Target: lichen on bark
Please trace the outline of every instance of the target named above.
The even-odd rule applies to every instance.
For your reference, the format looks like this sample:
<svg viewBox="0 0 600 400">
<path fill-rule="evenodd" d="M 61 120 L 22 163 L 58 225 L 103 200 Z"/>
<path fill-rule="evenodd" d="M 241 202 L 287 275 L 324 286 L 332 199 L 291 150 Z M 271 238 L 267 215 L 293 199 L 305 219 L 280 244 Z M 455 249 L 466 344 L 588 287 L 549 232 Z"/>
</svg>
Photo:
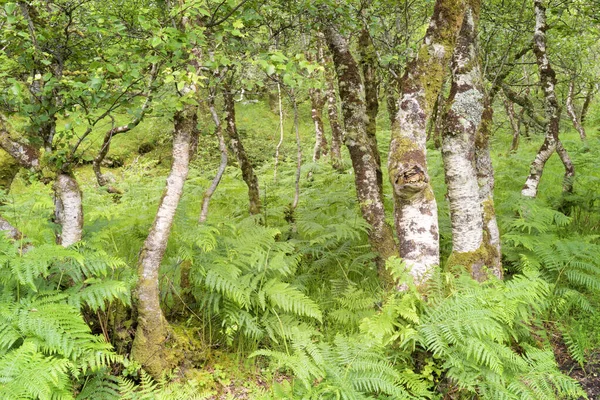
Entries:
<svg viewBox="0 0 600 400">
<path fill-rule="evenodd" d="M 395 209 L 395 223 L 400 243 L 400 254 L 409 268 L 417 284 L 425 284 L 434 267 L 439 264 L 439 233 L 436 204 L 427 170 L 426 151 L 427 122 L 431 115 L 432 108 L 441 89 L 448 62 L 455 44 L 457 34 L 461 26 L 464 14 L 464 2 L 460 0 L 438 0 L 435 5 L 433 15 L 417 57 L 408 64 L 401 82 L 402 93 L 398 102 L 398 111 L 393 125 L 388 162 L 389 178 L 394 189 Z"/>
</svg>

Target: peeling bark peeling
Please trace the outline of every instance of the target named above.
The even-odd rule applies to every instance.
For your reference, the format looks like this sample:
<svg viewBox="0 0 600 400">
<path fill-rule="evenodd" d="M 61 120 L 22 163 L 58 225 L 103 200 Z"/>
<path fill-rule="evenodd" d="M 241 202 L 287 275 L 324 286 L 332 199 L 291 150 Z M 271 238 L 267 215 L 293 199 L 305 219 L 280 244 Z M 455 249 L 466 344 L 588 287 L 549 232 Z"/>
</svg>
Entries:
<svg viewBox="0 0 600 400">
<path fill-rule="evenodd" d="M 568 95 L 566 101 L 567 114 L 569 115 L 575 128 L 578 132 L 580 136 L 581 140 L 585 142 L 587 138 L 585 130 L 582 125 L 582 124 L 576 114 L 575 108 L 573 103 L 574 87 L 574 81 L 570 81 Z"/>
<path fill-rule="evenodd" d="M 216 174 L 210 186 L 206 190 L 203 195 L 201 211 L 199 219 L 199 223 L 204 223 L 208 216 L 208 209 L 211 198 L 220 182 L 228 163 L 228 158 L 227 147 L 223 136 L 221 122 L 218 114 L 215 109 L 214 98 L 215 94 L 213 90 L 208 101 L 211 115 L 215 124 L 215 134 L 218 140 L 221 157 L 220 163 Z"/>
<path fill-rule="evenodd" d="M 546 136 L 544 142 L 530 167 L 530 173 L 522 190 L 521 194 L 526 197 L 536 197 L 539 184 L 543 171 L 545 163 L 556 149 L 559 143 L 559 132 L 560 110 L 555 91 L 556 81 L 556 75 L 549 61 L 546 50 L 546 37 L 545 32 L 547 29 L 545 10 L 541 0 L 535 0 L 534 4 L 536 20 L 533 42 L 533 48 L 538 66 L 541 84 L 545 97 L 545 108 L 547 120 L 546 129 Z M 560 144 L 561 159 L 566 168 L 565 181 L 563 184 L 563 189 L 572 190 L 572 179 L 575 173 L 565 148 Z"/>
<path fill-rule="evenodd" d="M 475 162 L 475 141 L 477 132 L 481 122 L 484 95 L 482 77 L 477 56 L 476 44 L 478 13 L 470 6 L 465 14 L 452 60 L 452 83 L 443 133 L 442 152 L 450 209 L 453 239 L 453 249 L 450 257 L 460 264 L 468 268 L 475 277 L 481 275 L 480 270 L 487 264 L 486 252 L 483 248 L 483 209 L 480 197 Z"/>
<path fill-rule="evenodd" d="M 343 140 L 343 130 L 339 122 L 337 100 L 337 96 L 334 85 L 334 78 L 328 68 L 326 68 L 325 76 L 327 83 L 326 95 L 327 97 L 327 108 L 331 131 L 332 131 L 330 156 L 331 154 L 331 162 L 334 169 L 341 169 L 341 147 Z"/>
<path fill-rule="evenodd" d="M 57 234 L 57 243 L 65 247 L 69 246 L 80 241 L 82 237 L 83 222 L 82 194 L 76 179 L 70 174 L 62 172 L 57 175 L 53 188 L 55 195 L 55 219 L 60 227 L 60 233 Z"/>
<path fill-rule="evenodd" d="M 260 214 L 261 210 L 260 194 L 259 190 L 258 179 L 255 173 L 252 165 L 247 155 L 237 131 L 235 112 L 235 103 L 232 90 L 228 85 L 225 84 L 223 94 L 227 125 L 226 131 L 229 138 L 229 142 L 232 150 L 236 157 L 241 170 L 243 179 L 248 187 L 249 205 L 249 211 L 251 215 L 255 215 Z"/>
<path fill-rule="evenodd" d="M 362 81 L 357 64 L 348 47 L 348 42 L 337 30 L 333 25 L 327 24 L 324 30 L 325 38 L 332 53 L 338 80 L 339 91 L 342 102 L 342 109 L 346 132 L 345 137 L 345 143 L 349 151 L 355 175 L 355 184 L 362 215 L 371 227 L 369 234 L 369 240 L 374 251 L 379 254 L 381 267 L 386 259 L 393 255 L 398 255 L 392 229 L 385 220 L 385 212 L 382 194 L 377 181 L 378 166 L 366 130 L 367 116 Z M 386 280 L 386 270 L 380 268 L 381 273 Z"/>
<path fill-rule="evenodd" d="M 154 377 L 160 377 L 165 369 L 173 368 L 178 360 L 174 360 L 172 354 L 167 350 L 166 345 L 172 334 L 171 330 L 160 307 L 159 268 L 166 249 L 172 225 L 189 169 L 190 147 L 193 136 L 196 132 L 197 118 L 197 105 L 186 105 L 182 111 L 177 112 L 174 118 L 173 157 L 170 174 L 167 178 L 165 189 L 153 224 L 141 250 L 138 265 L 139 280 L 135 294 L 137 302 L 138 323 L 131 355 L 133 359 L 137 361 Z"/>
<path fill-rule="evenodd" d="M 409 63 L 401 82 L 402 94 L 398 103 L 398 111 L 392 130 L 388 166 L 391 181 L 394 191 L 396 228 L 400 242 L 400 255 L 404 260 L 417 284 L 425 284 L 434 267 L 439 264 L 439 234 L 436 202 L 427 172 L 426 149 L 427 122 L 431 115 L 432 108 L 443 84 L 446 66 L 454 48 L 457 34 L 462 24 L 464 13 L 464 2 L 460 0 L 438 0 L 423 43 L 416 58 Z"/>
</svg>

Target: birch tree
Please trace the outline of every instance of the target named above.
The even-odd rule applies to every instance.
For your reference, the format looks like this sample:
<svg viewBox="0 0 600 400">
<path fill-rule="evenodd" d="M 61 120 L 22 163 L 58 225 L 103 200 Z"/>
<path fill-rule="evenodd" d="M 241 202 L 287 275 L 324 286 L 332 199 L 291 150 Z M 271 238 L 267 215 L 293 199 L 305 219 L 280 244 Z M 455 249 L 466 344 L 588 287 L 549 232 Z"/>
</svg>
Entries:
<svg viewBox="0 0 600 400">
<path fill-rule="evenodd" d="M 460 0 L 437 0 L 424 40 L 417 57 L 408 64 L 401 82 L 402 93 L 398 103 L 398 111 L 393 127 L 388 162 L 389 177 L 394 191 L 395 209 L 395 224 L 400 244 L 400 253 L 416 283 L 421 284 L 425 283 L 435 266 L 439 264 L 439 233 L 437 211 L 437 206 L 427 169 L 426 150 L 427 123 L 436 99 L 443 83 L 447 65 L 454 48 L 457 34 L 461 27 L 464 14 L 464 2 Z"/>
<path fill-rule="evenodd" d="M 534 0 L 535 18 L 535 27 L 533 39 L 533 50 L 535 54 L 539 72 L 541 85 L 545 96 L 546 130 L 545 139 L 530 167 L 530 171 L 521 193 L 525 197 L 536 197 L 545 163 L 556 150 L 565 167 L 565 174 L 563 186 L 563 190 L 567 192 L 572 191 L 572 182 L 575 173 L 574 167 L 566 150 L 559 139 L 559 133 L 560 109 L 555 90 L 556 84 L 556 74 L 550 63 L 547 53 L 547 45 L 546 32 L 548 28 L 546 20 L 546 8 L 541 0 Z"/>
</svg>

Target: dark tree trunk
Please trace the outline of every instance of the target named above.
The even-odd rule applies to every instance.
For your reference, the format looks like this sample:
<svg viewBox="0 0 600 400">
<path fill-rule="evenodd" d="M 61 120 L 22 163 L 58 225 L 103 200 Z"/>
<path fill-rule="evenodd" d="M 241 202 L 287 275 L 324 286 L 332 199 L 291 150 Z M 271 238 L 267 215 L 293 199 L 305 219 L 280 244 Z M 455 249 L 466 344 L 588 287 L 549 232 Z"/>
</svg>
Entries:
<svg viewBox="0 0 600 400">
<path fill-rule="evenodd" d="M 366 129 L 367 137 L 373 153 L 377 167 L 377 182 L 382 193 L 383 193 L 383 177 L 381 167 L 381 162 L 376 134 L 377 132 L 377 117 L 379 109 L 379 103 L 378 99 L 379 89 L 379 80 L 377 76 L 377 58 L 374 47 L 368 30 L 365 26 L 361 31 L 359 38 L 360 62 L 364 80 L 366 115 L 367 116 Z"/>
<path fill-rule="evenodd" d="M 493 97 L 497 92 L 493 91 L 485 97 L 481 122 L 477 133 L 475 145 L 475 153 L 477 177 L 479 185 L 479 195 L 482 206 L 483 214 L 483 225 L 484 233 L 483 237 L 484 245 L 487 251 L 488 259 L 488 266 L 491 272 L 499 278 L 503 278 L 503 273 L 501 261 L 501 249 L 500 234 L 495 211 L 494 198 L 494 188 L 495 184 L 494 171 L 491 158 L 489 141 L 491 136 L 493 120 Z"/>
<path fill-rule="evenodd" d="M 574 91 L 574 82 L 575 81 L 571 80 L 566 101 L 567 114 L 568 114 L 575 128 L 578 132 L 580 136 L 581 140 L 585 142 L 587 138 L 585 130 L 576 113 L 573 101 Z"/>
<path fill-rule="evenodd" d="M 210 201 L 219 184 L 227 166 L 228 158 L 227 147 L 223 136 L 221 122 L 215 107 L 215 90 L 213 89 L 208 99 L 209 109 L 215 125 L 215 134 L 218 140 L 221 158 L 219 166 L 216 174 L 210 185 L 206 190 L 203 195 L 201 211 L 199 219 L 199 223 L 204 223 L 208 216 L 208 210 Z"/>
<path fill-rule="evenodd" d="M 518 150 L 520 134 L 520 130 L 519 123 L 518 119 L 515 114 L 514 105 L 510 100 L 506 99 L 504 102 L 505 109 L 512 129 L 512 141 L 510 151 L 512 154 Z"/>
<path fill-rule="evenodd" d="M 347 41 L 337 30 L 335 26 L 328 24 L 324 30 L 325 38 L 332 53 L 337 76 L 345 127 L 345 142 L 350 154 L 353 166 L 358 200 L 363 217 L 371 227 L 369 234 L 370 243 L 373 249 L 383 261 L 397 253 L 392 230 L 385 220 L 385 212 L 383 200 L 377 180 L 378 166 L 366 129 L 367 116 L 364 95 L 364 90 L 357 63 L 350 52 Z M 380 263 L 382 276 L 386 279 L 386 273 L 383 267 L 383 263 Z"/>
<path fill-rule="evenodd" d="M 248 188 L 249 204 L 249 211 L 251 215 L 258 215 L 261 211 L 261 206 L 258 180 L 253 167 L 248 157 L 237 131 L 235 108 L 234 93 L 229 85 L 225 85 L 223 95 L 227 126 L 226 130 L 228 137 L 230 146 L 237 160 L 242 173 L 242 177 Z"/>
<path fill-rule="evenodd" d="M 282 105 L 281 84 L 277 82 L 278 105 L 279 115 L 279 130 L 280 135 L 278 143 L 276 146 L 275 158 L 274 163 L 274 182 L 277 183 L 277 176 L 279 160 L 281 146 L 282 146 L 284 138 L 284 118 Z"/>
<path fill-rule="evenodd" d="M 197 132 L 197 105 L 186 105 L 183 110 L 176 113 L 174 118 L 173 157 L 170 173 L 166 181 L 165 190 L 159 205 L 154 222 L 140 252 L 138 267 L 139 278 L 135 294 L 138 315 L 136 332 L 130 357 L 138 362 L 154 377 L 159 378 L 163 372 L 176 366 L 179 360 L 172 348 L 171 344 L 174 339 L 172 330 L 165 318 L 160 305 L 159 268 L 166 249 L 172 225 L 179 202 L 183 192 L 183 187 L 189 171 L 190 147 L 193 137 Z"/>
<path fill-rule="evenodd" d="M 596 87 L 594 83 L 590 83 L 588 86 L 588 89 L 582 108 L 580 120 L 582 125 L 585 125 L 588 110 L 592 100 L 595 93 L 595 87 Z"/>
<path fill-rule="evenodd" d="M 460 0 L 437 0 L 425 38 L 417 57 L 408 64 L 401 83 L 402 94 L 399 100 L 397 118 L 393 126 L 388 163 L 388 167 L 391 183 L 394 190 L 396 228 L 400 242 L 400 257 L 403 258 L 417 284 L 424 284 L 431 275 L 433 268 L 439 264 L 439 234 L 436 202 L 427 170 L 426 148 L 427 125 L 434 104 L 444 81 L 446 69 L 454 47 L 457 34 L 462 24 L 464 13 L 464 2 Z"/>
<path fill-rule="evenodd" d="M 396 77 L 390 76 L 387 82 L 384 86 L 385 95 L 386 101 L 386 107 L 390 124 L 390 130 L 396 122 L 396 119 L 398 111 L 399 85 L 399 83 Z"/>
<path fill-rule="evenodd" d="M 522 190 L 521 194 L 526 197 L 536 197 L 540 180 L 542 175 L 545 163 L 556 149 L 559 144 L 559 130 L 560 110 L 555 91 L 556 81 L 556 75 L 549 61 L 546 51 L 546 37 L 545 33 L 547 29 L 546 16 L 546 10 L 541 0 L 535 0 L 534 5 L 536 20 L 533 42 L 533 50 L 535 54 L 539 72 L 541 84 L 545 97 L 545 105 L 547 120 L 545 140 L 530 168 L 530 173 Z M 575 171 L 572 164 L 565 149 L 561 145 L 560 156 L 561 160 L 565 166 L 565 181 L 563 185 L 563 189 L 570 191 L 572 190 L 572 182 Z"/>
</svg>

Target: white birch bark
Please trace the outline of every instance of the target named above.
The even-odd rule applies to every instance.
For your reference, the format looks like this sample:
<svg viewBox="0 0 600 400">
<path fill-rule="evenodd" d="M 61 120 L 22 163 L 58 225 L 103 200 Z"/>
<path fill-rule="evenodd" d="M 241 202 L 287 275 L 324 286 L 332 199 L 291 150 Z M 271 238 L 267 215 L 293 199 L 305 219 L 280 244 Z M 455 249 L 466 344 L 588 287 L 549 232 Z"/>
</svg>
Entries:
<svg viewBox="0 0 600 400">
<path fill-rule="evenodd" d="M 483 239 L 483 214 L 475 165 L 475 137 L 480 124 L 483 110 L 483 84 L 475 47 L 476 29 L 476 21 L 472 8 L 467 8 L 455 50 L 452 64 L 453 78 L 450 97 L 448 101 L 450 105 L 446 114 L 443 135 L 442 152 L 449 200 L 453 239 L 453 253 L 474 253 L 482 247 Z M 473 260 L 474 263 L 483 263 L 484 259 Z M 471 270 L 475 265 L 465 265 Z"/>
<path fill-rule="evenodd" d="M 170 173 L 166 180 L 165 190 L 162 197 L 152 226 L 141 250 L 138 265 L 138 273 L 139 277 L 136 294 L 138 317 L 138 324 L 132 350 L 132 358 L 140 363 L 153 377 L 159 377 L 165 369 L 174 367 L 173 357 L 168 357 L 166 344 L 171 334 L 170 326 L 166 320 L 160 306 L 159 287 L 159 270 L 167 245 L 176 211 L 183 192 L 183 187 L 189 171 L 190 145 L 196 130 L 197 118 L 197 105 L 186 105 L 183 110 L 176 113 L 174 120 L 175 130 L 173 135 L 172 162 Z"/>
<path fill-rule="evenodd" d="M 54 185 L 55 201 L 55 218 L 60 227 L 60 233 L 57 234 L 57 242 L 63 246 L 67 247 L 80 241 L 82 237 L 83 225 L 82 193 L 76 180 L 71 174 L 62 172 L 57 175 Z"/>
<path fill-rule="evenodd" d="M 400 254 L 417 284 L 424 284 L 429 278 L 435 266 L 439 265 L 439 235 L 437 207 L 427 170 L 426 151 L 427 123 L 443 82 L 447 63 L 455 44 L 457 34 L 461 26 L 464 13 L 464 3 L 460 0 L 437 0 L 425 38 L 417 58 L 410 62 L 401 83 L 402 93 L 398 103 L 398 113 L 392 129 L 388 166 L 391 182 L 394 189 L 395 207 L 395 223 L 400 243 Z"/>
<path fill-rule="evenodd" d="M 530 172 L 521 193 L 525 197 L 536 197 L 540 181 L 543 171 L 545 163 L 556 149 L 559 142 L 559 129 L 560 111 L 555 91 L 556 81 L 556 75 L 547 56 L 545 31 L 547 30 L 546 17 L 546 9 L 542 3 L 542 0 L 534 0 L 534 6 L 536 21 L 533 42 L 533 49 L 536 56 L 541 83 L 545 97 L 545 108 L 547 119 L 546 130 L 546 134 L 544 142 L 530 167 Z M 574 169 L 566 151 L 561 144 L 561 158 L 566 170 L 563 188 L 571 191 L 572 187 L 567 178 L 572 182 L 572 176 L 574 176 Z"/>
</svg>

